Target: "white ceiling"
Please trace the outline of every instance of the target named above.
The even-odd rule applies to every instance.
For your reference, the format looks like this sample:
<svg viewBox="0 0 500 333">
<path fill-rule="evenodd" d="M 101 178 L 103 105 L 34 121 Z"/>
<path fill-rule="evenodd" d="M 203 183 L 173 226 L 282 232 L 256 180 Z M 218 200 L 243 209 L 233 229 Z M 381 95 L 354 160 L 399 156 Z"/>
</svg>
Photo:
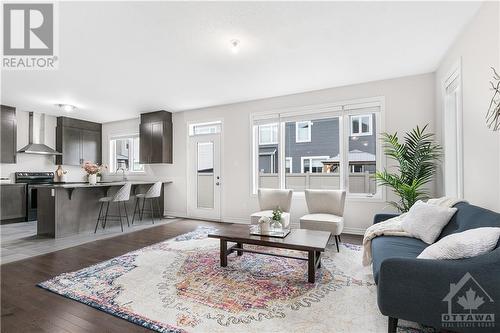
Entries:
<svg viewBox="0 0 500 333">
<path fill-rule="evenodd" d="M 164 2 L 67 2 L 59 4 L 60 28 L 60 69 L 53 71 L 2 71 L 2 103 L 15 106 L 20 110 L 31 110 L 59 115 L 64 113 L 53 106 L 57 103 L 75 104 L 79 108 L 72 116 L 102 122 L 132 118 L 142 112 L 163 109 L 176 111 L 282 95 L 356 83 L 423 73 L 434 71 L 445 52 L 480 6 L 479 2 L 273 2 L 215 2 L 210 3 Z M 241 50 L 236 56 L 230 52 L 230 40 L 235 38 L 241 41 Z"/>
</svg>

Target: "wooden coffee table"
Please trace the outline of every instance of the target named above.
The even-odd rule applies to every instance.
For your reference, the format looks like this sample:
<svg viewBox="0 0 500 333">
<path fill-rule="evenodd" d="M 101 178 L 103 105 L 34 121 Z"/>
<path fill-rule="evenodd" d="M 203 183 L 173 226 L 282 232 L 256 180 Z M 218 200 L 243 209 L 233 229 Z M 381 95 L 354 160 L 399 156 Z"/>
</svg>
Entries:
<svg viewBox="0 0 500 333">
<path fill-rule="evenodd" d="M 321 255 L 325 250 L 331 234 L 330 232 L 301 229 L 292 229 L 290 233 L 284 238 L 250 235 L 249 225 L 234 225 L 223 230 L 218 230 L 208 235 L 208 237 L 220 239 L 220 264 L 223 268 L 227 266 L 227 256 L 235 251 L 239 257 L 245 252 L 262 254 L 308 261 L 308 282 L 315 283 L 315 278 L 316 268 L 321 268 Z M 280 248 L 308 252 L 308 257 L 306 258 L 286 255 L 269 252 L 265 252 L 244 248 L 244 244 L 248 244 L 268 247 L 273 248 Z M 234 242 L 236 244 L 228 248 L 228 242 Z"/>
</svg>

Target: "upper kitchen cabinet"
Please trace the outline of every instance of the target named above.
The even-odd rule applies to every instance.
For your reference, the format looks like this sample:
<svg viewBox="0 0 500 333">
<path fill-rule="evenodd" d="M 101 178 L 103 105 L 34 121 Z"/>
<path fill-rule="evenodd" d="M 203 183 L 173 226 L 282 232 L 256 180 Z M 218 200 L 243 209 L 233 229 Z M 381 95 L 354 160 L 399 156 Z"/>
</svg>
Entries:
<svg viewBox="0 0 500 333">
<path fill-rule="evenodd" d="M 0 163 L 16 163 L 17 141 L 17 130 L 16 109 L 13 107 L 1 105 L 1 148 Z"/>
<path fill-rule="evenodd" d="M 102 163 L 102 124 L 65 117 L 57 117 L 56 140 L 56 149 L 63 154 L 56 157 L 56 164 L 73 165 L 82 165 L 84 161 L 90 161 L 98 164 Z"/>
<path fill-rule="evenodd" d="M 140 135 L 140 163 L 144 164 L 167 163 L 173 163 L 173 150 L 172 115 L 169 111 L 161 111 L 146 113 L 141 114 Z"/>
</svg>

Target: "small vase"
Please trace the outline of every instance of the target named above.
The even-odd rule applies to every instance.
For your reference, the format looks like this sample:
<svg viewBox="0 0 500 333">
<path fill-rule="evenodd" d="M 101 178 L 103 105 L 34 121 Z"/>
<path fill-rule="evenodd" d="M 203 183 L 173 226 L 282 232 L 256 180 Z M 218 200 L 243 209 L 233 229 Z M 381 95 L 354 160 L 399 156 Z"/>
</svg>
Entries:
<svg viewBox="0 0 500 333">
<path fill-rule="evenodd" d="M 282 230 L 283 226 L 282 221 L 273 220 L 272 223 L 272 228 L 276 230 Z"/>
<path fill-rule="evenodd" d="M 97 181 L 97 175 L 95 174 L 90 174 L 89 173 L 88 178 L 89 185 L 96 185 Z"/>
</svg>

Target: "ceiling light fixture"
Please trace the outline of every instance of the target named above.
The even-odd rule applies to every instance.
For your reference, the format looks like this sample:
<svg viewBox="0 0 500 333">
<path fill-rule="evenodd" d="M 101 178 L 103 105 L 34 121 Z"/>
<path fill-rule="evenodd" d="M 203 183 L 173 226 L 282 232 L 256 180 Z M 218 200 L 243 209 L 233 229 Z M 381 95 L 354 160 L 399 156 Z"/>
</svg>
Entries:
<svg viewBox="0 0 500 333">
<path fill-rule="evenodd" d="M 75 110 L 76 108 L 76 106 L 68 104 L 57 104 L 55 105 L 64 111 L 67 112 L 71 112 Z"/>
<path fill-rule="evenodd" d="M 231 50 L 233 54 L 237 54 L 239 52 L 240 42 L 239 40 L 235 39 L 234 39 L 230 41 L 231 46 Z"/>
</svg>

